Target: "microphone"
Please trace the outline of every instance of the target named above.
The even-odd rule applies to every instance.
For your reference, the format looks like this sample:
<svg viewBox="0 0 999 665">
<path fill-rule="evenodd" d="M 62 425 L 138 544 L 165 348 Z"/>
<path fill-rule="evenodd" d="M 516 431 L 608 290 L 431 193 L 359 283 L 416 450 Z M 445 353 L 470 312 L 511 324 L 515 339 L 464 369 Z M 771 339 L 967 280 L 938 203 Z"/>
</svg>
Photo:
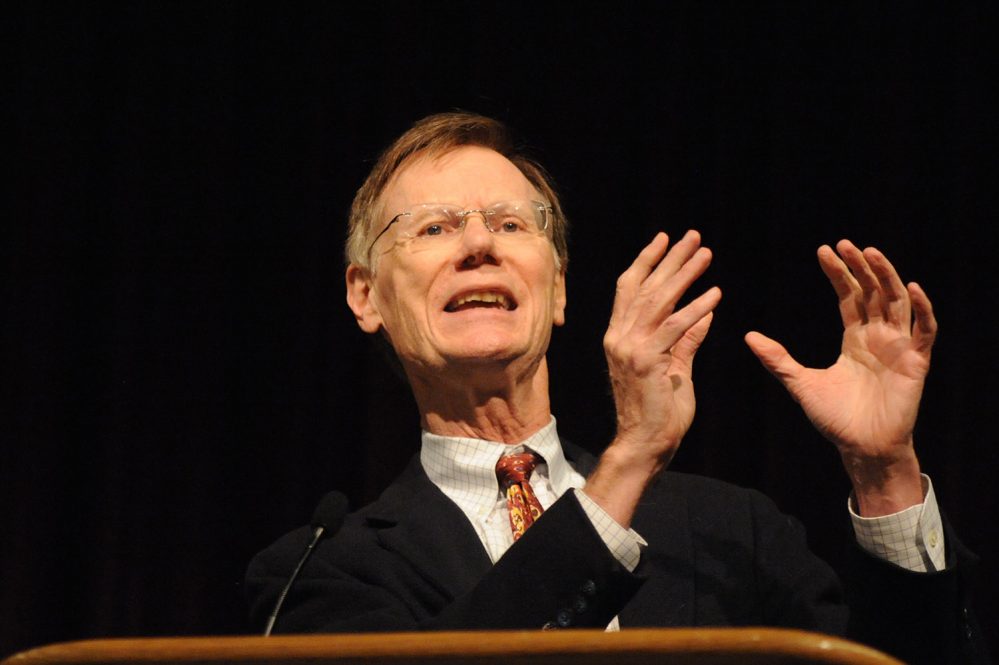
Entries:
<svg viewBox="0 0 999 665">
<path fill-rule="evenodd" d="M 301 570 L 319 541 L 324 535 L 329 536 L 334 534 L 340 529 L 348 511 L 348 501 L 345 495 L 337 491 L 331 491 L 321 499 L 314 512 L 310 523 L 313 530 L 312 536 L 303 554 L 282 591 L 271 614 L 268 619 L 263 635 L 266 637 L 270 635 L 284 601 Z"/>
</svg>

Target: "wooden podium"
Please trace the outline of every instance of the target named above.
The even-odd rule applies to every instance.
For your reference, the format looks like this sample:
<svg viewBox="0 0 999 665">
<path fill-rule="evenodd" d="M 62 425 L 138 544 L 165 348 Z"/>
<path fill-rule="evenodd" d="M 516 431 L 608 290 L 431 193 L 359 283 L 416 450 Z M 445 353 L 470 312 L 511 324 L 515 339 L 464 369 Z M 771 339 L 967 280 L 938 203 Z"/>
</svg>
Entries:
<svg viewBox="0 0 999 665">
<path fill-rule="evenodd" d="M 188 665 L 210 665 L 229 663 L 261 665 L 282 664 L 320 665 L 324 664 L 515 665 L 764 665 L 816 664 L 901 665 L 899 661 L 867 647 L 842 639 L 804 631 L 760 628 L 731 629 L 635 629 L 612 633 L 596 630 L 447 632 L 307 635 L 260 637 L 230 637 L 103 639 L 56 644 L 18 653 L 2 661 L 1 665 L 97 664 Z"/>
</svg>

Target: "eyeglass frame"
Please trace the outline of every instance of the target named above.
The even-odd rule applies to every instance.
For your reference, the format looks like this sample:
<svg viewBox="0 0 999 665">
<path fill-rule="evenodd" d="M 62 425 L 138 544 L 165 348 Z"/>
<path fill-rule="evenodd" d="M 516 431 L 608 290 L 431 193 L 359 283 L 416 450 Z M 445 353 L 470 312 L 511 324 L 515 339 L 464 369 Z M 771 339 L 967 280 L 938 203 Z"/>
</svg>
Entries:
<svg viewBox="0 0 999 665">
<path fill-rule="evenodd" d="M 467 209 L 458 211 L 460 222 L 459 230 L 463 233 L 466 227 L 466 219 L 469 214 L 478 213 L 482 215 L 484 225 L 489 232 L 494 234 L 499 231 L 493 229 L 487 221 L 488 215 L 495 214 L 495 210 L 485 209 Z M 371 253 L 375 244 L 401 217 L 413 215 L 413 210 L 408 210 L 396 214 L 375 237 L 369 245 L 367 253 L 368 261 L 370 262 Z M 541 201 L 527 200 L 527 202 L 537 205 L 544 214 L 544 223 L 540 232 L 545 235 L 551 226 L 551 220 L 554 216 L 554 207 Z M 451 206 L 442 202 L 441 204 L 418 204 L 414 207 L 433 205 Z M 507 203 L 507 201 L 500 201 L 490 205 L 495 206 L 499 203 Z"/>
</svg>

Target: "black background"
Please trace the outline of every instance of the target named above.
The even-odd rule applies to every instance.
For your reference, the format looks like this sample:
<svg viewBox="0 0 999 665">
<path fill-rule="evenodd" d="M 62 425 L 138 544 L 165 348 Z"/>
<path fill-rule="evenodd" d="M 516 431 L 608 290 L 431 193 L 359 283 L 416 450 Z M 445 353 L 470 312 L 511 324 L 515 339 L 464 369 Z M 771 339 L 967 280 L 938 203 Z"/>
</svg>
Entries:
<svg viewBox="0 0 999 665">
<path fill-rule="evenodd" d="M 305 5 L 147 2 L 127 4 L 20 4 L 8 12 L 13 155 L 2 232 L 0 539 L 0 654 L 52 641 L 101 636 L 219 634 L 246 631 L 240 578 L 251 555 L 306 519 L 324 491 L 341 488 L 356 506 L 374 497 L 418 446 L 415 407 L 343 304 L 342 240 L 349 201 L 381 148 L 423 114 L 459 108 L 492 114 L 517 128 L 554 175 L 572 222 L 568 325 L 555 333 L 551 352 L 553 408 L 561 434 L 597 452 L 611 439 L 613 420 L 600 344 L 617 275 L 657 230 L 700 229 L 717 259 L 699 288 L 718 283 L 726 294 L 697 365 L 698 416 L 673 466 L 760 488 L 808 525 L 814 549 L 837 562 L 851 538 L 844 512 L 848 484 L 835 455 L 740 341 L 745 330 L 759 329 L 781 340 L 806 364 L 829 365 L 839 349 L 836 301 L 815 262 L 814 249 L 843 237 L 884 249 L 906 279 L 919 279 L 934 301 L 941 330 L 917 428 L 917 445 L 944 508 L 968 545 L 985 556 L 978 591 L 983 624 L 995 623 L 999 595 L 995 431 L 996 162 L 992 9 L 969 3 L 927 10 L 909 4 L 715 3 L 640 4 L 372 3 Z"/>
</svg>

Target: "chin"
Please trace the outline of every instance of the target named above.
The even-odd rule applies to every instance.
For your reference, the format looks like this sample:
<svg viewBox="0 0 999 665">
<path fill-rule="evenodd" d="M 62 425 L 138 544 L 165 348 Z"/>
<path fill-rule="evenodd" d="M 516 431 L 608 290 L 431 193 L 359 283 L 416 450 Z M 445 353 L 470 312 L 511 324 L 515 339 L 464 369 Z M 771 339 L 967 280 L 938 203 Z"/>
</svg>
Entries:
<svg viewBox="0 0 999 665">
<path fill-rule="evenodd" d="M 486 365 L 496 363 L 507 364 L 532 354 L 531 346 L 521 341 L 512 340 L 505 336 L 485 334 L 472 336 L 463 340 L 458 340 L 440 349 L 441 355 L 448 364 Z"/>
<path fill-rule="evenodd" d="M 478 344 L 473 347 L 466 347 L 452 353 L 444 354 L 445 360 L 452 363 L 475 364 L 485 365 L 498 362 L 507 363 L 524 356 L 523 350 L 515 350 L 499 345 L 494 346 Z"/>
</svg>

